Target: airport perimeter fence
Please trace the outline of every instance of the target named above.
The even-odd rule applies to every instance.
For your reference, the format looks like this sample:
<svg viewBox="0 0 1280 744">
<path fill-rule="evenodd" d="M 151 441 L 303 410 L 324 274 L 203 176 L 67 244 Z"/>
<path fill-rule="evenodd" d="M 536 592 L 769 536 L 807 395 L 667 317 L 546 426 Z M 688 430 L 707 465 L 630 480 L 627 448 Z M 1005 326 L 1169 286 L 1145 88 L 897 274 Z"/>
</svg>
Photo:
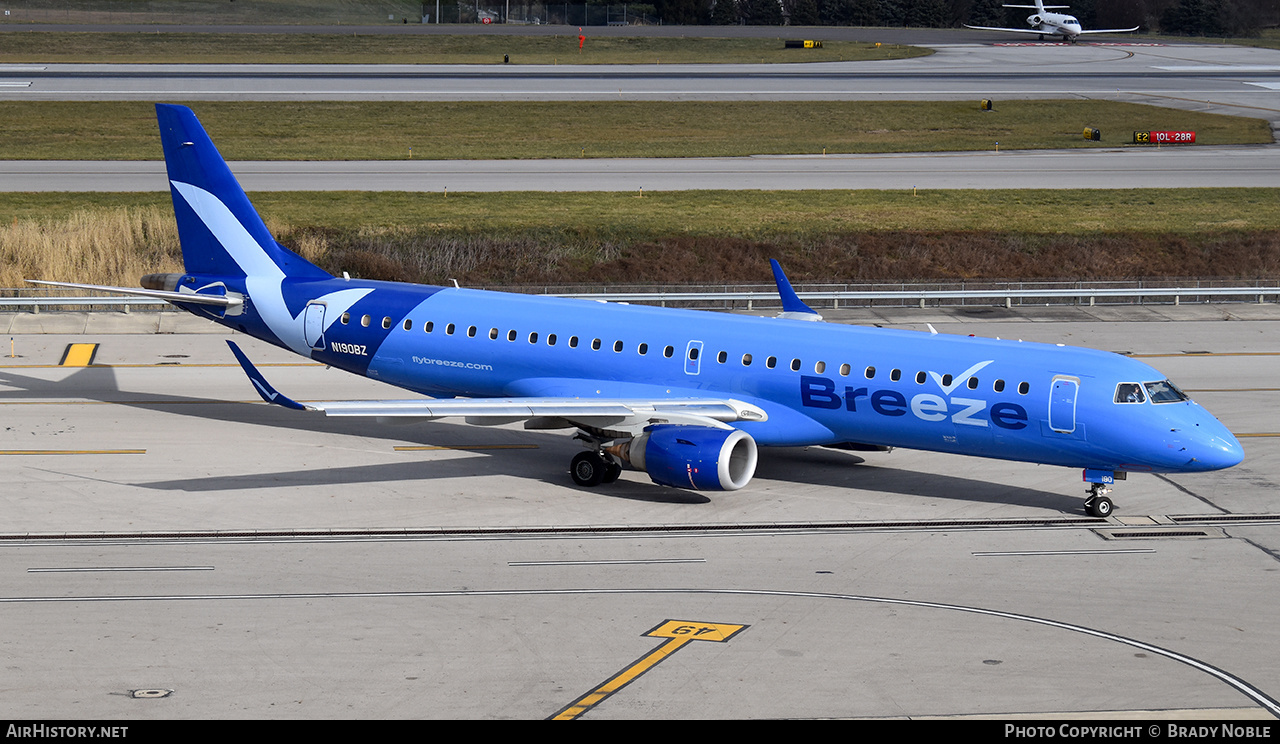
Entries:
<svg viewBox="0 0 1280 744">
<path fill-rule="evenodd" d="M 958 307 L 989 308 L 1206 304 L 1213 303 L 1280 303 L 1280 283 L 1188 279 L 1126 282 L 981 282 L 870 284 L 795 284 L 799 297 L 817 311 L 875 307 Z M 613 302 L 727 311 L 772 311 L 782 307 L 773 284 L 715 285 L 561 285 L 476 287 L 482 289 Z M 168 303 L 140 297 L 107 297 L 100 293 L 59 288 L 0 288 L 0 314 L 24 312 L 154 312 L 171 308 Z"/>
<path fill-rule="evenodd" d="M 432 0 L 349 0 L 339 3 L 315 3 L 293 2 L 257 3 L 211 2 L 207 0 L 9 0 L 0 4 L 4 11 L 2 22 L 9 24 L 138 25 L 291 25 L 349 26 L 427 24 L 499 24 L 591 26 L 661 25 L 652 4 L 621 3 L 608 5 L 529 2 L 436 2 Z"/>
</svg>

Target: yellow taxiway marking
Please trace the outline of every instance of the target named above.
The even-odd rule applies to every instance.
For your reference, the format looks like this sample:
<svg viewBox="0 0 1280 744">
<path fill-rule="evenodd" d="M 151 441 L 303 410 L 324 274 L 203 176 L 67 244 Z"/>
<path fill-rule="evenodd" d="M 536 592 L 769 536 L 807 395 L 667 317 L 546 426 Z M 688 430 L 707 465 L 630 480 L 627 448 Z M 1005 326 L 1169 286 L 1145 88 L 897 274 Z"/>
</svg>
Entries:
<svg viewBox="0 0 1280 744">
<path fill-rule="evenodd" d="M 22 450 L 0 450 L 0 455 L 75 455 L 98 454 L 146 454 L 146 449 L 121 449 L 99 450 L 65 450 L 43 449 L 24 449 Z"/>
<path fill-rule="evenodd" d="M 537 449 L 540 445 L 528 444 L 488 444 L 486 445 L 443 445 L 433 446 L 429 445 L 413 446 L 395 446 L 393 451 L 421 451 L 454 450 L 531 449 Z"/>
<path fill-rule="evenodd" d="M 667 620 L 642 635 L 650 637 L 668 638 L 665 642 L 593 690 L 552 716 L 550 720 L 574 720 L 670 656 L 689 642 L 697 640 L 704 641 L 725 642 L 748 627 L 744 625 L 713 623 L 704 623 L 676 620 Z"/>
<path fill-rule="evenodd" d="M 1234 434 L 1238 438 L 1250 438 L 1273 437 L 1280 437 L 1280 432 L 1261 432 L 1257 433 L 1240 433 Z"/>
<path fill-rule="evenodd" d="M 84 367 L 91 366 L 98 347 L 97 343 L 74 343 L 68 344 L 60 362 L 60 366 L 77 367 Z"/>
</svg>

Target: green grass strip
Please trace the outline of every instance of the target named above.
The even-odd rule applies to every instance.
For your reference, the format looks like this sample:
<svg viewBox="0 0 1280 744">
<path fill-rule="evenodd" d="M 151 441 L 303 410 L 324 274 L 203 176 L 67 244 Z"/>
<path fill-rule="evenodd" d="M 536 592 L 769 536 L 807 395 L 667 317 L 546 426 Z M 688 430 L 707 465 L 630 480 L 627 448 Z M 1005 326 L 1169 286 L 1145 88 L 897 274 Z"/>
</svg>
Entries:
<svg viewBox="0 0 1280 744">
<path fill-rule="evenodd" d="M 788 33 L 780 28 L 778 38 L 761 39 L 638 37 L 596 37 L 589 28 L 581 51 L 577 35 L 530 36 L 501 34 L 485 35 L 409 35 L 190 33 L 161 32 L 144 34 L 84 32 L 5 33 L 0 48 L 0 63 L 324 64 L 394 64 L 633 65 L 832 62 L 902 59 L 932 54 L 932 50 L 904 45 L 846 41 L 827 41 L 815 49 L 785 49 L 783 40 L 822 35 L 820 30 L 808 29 Z"/>
<path fill-rule="evenodd" d="M 1199 145 L 1270 143 L 1273 137 L 1266 121 L 1119 102 L 1034 100 L 997 102 L 993 111 L 980 111 L 979 101 L 921 102 L 237 102 L 190 103 L 222 152 L 229 160 L 345 160 L 624 157 L 722 157 L 751 155 L 985 150 L 1024 149 L 1115 147 L 1131 141 L 1133 130 L 1195 130 Z M 162 157 L 152 104 L 134 102 L 0 102 L 0 130 L 5 133 L 4 159 L 114 160 L 153 160 Z M 1102 130 L 1101 142 L 1082 138 L 1085 126 Z"/>
<path fill-rule="evenodd" d="M 590 241 L 635 241 L 687 236 L 738 237 L 756 239 L 812 238 L 833 234 L 905 231 L 932 232 L 994 231 L 1004 233 L 1055 235 L 1144 234 L 1211 234 L 1280 230 L 1280 210 L 1274 209 L 1275 190 L 1262 188 L 1218 189 L 1044 190 L 981 190 L 897 191 L 695 191 L 628 193 L 555 193 L 533 192 L 473 193 L 350 192 L 258 192 L 250 196 L 268 223 L 284 228 L 339 233 L 398 231 L 451 236 L 567 238 Z M 155 206 L 169 209 L 168 193 L 39 193 L 0 194 L 0 225 L 31 219 L 61 219 L 77 211 Z"/>
</svg>

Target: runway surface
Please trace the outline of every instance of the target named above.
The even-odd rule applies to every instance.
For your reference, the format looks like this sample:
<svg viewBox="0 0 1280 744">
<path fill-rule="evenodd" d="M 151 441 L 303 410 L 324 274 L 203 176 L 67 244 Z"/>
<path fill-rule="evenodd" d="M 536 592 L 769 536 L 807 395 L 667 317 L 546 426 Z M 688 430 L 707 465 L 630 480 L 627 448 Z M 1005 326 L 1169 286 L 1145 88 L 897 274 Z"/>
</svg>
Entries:
<svg viewBox="0 0 1280 744">
<path fill-rule="evenodd" d="M 231 163 L 232 169 L 247 191 L 329 191 L 338 190 L 460 192 L 513 191 L 656 191 L 716 189 L 1043 189 L 1048 188 L 1093 189 L 1233 187 L 1280 187 L 1280 146 L 1229 146 L 955 153 L 922 153 L 810 156 L 764 156 L 736 158 L 511 160 L 485 161 L 288 161 Z M 161 161 L 0 161 L 0 191 L 168 191 L 168 184 Z"/>
<path fill-rule="evenodd" d="M 756 480 L 735 494 L 697 494 L 662 488 L 631 471 L 612 487 L 581 491 L 564 472 L 578 446 L 562 434 L 446 423 L 393 427 L 319 419 L 258 403 L 218 333 L 200 321 L 174 321 L 165 335 L 112 334 L 150 321 L 142 316 L 3 316 L 19 358 L 0 358 L 1 477 L 0 611 L 8 673 L 22 683 L 0 686 L 0 705 L 18 718 L 326 717 L 541 718 L 559 713 L 661 647 L 676 651 L 623 689 L 581 712 L 583 718 L 933 717 L 957 716 L 1270 718 L 1280 713 L 1280 627 L 1276 627 L 1280 460 L 1274 423 L 1280 313 L 1272 304 L 1090 309 L 844 310 L 840 320 L 1096 346 L 1143 355 L 1243 437 L 1245 464 L 1223 473 L 1169 477 L 1135 475 L 1117 487 L 1118 516 L 1104 522 L 1083 517 L 1081 477 L 1075 471 L 904 451 L 860 457 L 819 449 L 766 450 Z M 294 397 L 388 397 L 396 391 L 240 338 L 274 384 Z M 100 343 L 92 368 L 58 367 L 67 343 Z M 712 640 L 680 642 L 690 627 Z"/>
<path fill-rule="evenodd" d="M 1280 51 L 1209 45 L 1154 46 L 1122 40 L 1080 45 L 964 43 L 937 44 L 934 56 L 885 62 L 776 65 L 529 66 L 258 65 L 0 65 L 0 100 L 963 100 L 1027 98 L 1081 98 L 1117 100 L 1264 118 L 1280 129 Z M 332 163 L 241 163 L 234 166 L 249 190 L 596 190 L 761 188 L 782 189 L 883 188 L 1141 188 L 1165 186 L 1277 186 L 1279 148 L 1178 148 L 996 153 L 994 139 L 989 153 L 627 160 L 603 159 L 547 161 L 388 161 Z M 159 163 L 8 162 L 0 163 L 0 191 L 166 190 Z M 966 38 L 951 31 L 946 40 Z"/>
<path fill-rule="evenodd" d="M 197 65 L 49 64 L 0 66 L 0 100 L 751 100 L 963 100 L 1027 98 L 1081 98 L 1135 101 L 1280 119 L 1280 50 L 1206 45 L 1152 46 L 1121 39 L 1111 43 L 1002 45 L 974 43 L 936 45 L 933 56 L 893 61 L 762 65 L 609 65 Z"/>
</svg>

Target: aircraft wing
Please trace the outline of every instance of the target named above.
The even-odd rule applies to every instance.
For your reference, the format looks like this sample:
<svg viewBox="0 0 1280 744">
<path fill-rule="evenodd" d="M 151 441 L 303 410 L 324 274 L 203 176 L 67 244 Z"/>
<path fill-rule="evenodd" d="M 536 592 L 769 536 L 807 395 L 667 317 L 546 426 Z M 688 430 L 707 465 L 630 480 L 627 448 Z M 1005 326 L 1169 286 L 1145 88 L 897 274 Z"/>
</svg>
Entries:
<svg viewBox="0 0 1280 744">
<path fill-rule="evenodd" d="M 494 425 L 523 421 L 529 422 L 528 428 L 566 428 L 570 426 L 586 426 L 599 429 L 636 427 L 658 422 L 707 426 L 729 429 L 728 422 L 768 420 L 767 412 L 755 405 L 728 398 L 612 399 L 555 397 L 470 398 L 440 399 L 319 401 L 299 403 L 281 394 L 272 387 L 234 342 L 228 341 L 230 348 L 265 402 L 297 410 L 312 410 L 339 417 L 372 417 L 391 420 L 429 420 L 448 417 L 465 417 L 470 424 Z"/>
<path fill-rule="evenodd" d="M 965 24 L 966 28 L 977 30 L 982 30 L 1040 35 L 1055 35 L 1050 32 L 1026 28 L 1012 28 L 992 27 L 974 26 Z"/>
<path fill-rule="evenodd" d="M 542 425 L 536 428 L 557 428 L 550 421 L 558 419 L 573 425 L 586 425 L 596 428 L 625 427 L 660 421 L 664 423 L 691 423 L 727 428 L 724 423 L 738 421 L 763 421 L 768 417 L 763 410 L 753 405 L 731 399 L 596 399 L 524 397 L 520 398 L 476 398 L 307 402 L 301 406 L 306 409 L 324 412 L 327 416 L 423 420 L 450 417 L 465 417 L 470 424 L 492 425 L 522 421 L 536 421 Z"/>
<path fill-rule="evenodd" d="M 1134 28 L 1122 29 L 1108 29 L 1086 30 L 1080 31 L 1081 35 L 1090 34 L 1119 33 L 1124 33 L 1137 31 L 1140 27 L 1132 27 Z"/>
</svg>

